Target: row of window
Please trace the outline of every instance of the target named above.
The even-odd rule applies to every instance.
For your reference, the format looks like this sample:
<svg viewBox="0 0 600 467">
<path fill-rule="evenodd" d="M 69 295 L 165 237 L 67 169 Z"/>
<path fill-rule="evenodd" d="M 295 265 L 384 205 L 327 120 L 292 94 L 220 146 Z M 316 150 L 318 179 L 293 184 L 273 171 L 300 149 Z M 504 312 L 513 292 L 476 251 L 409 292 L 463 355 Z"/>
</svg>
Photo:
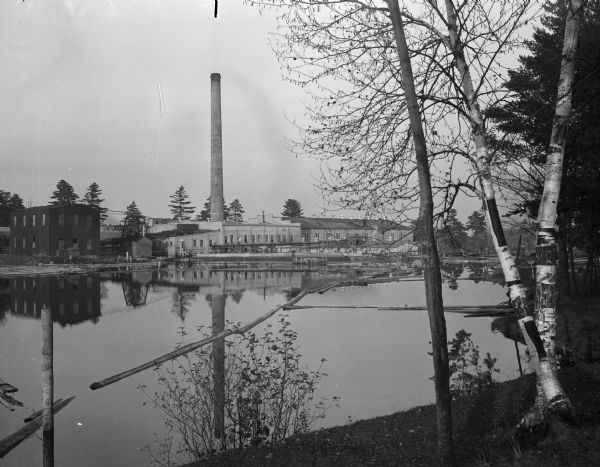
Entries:
<svg viewBox="0 0 600 467">
<path fill-rule="evenodd" d="M 264 274 L 264 279 L 273 278 L 292 278 L 292 272 L 280 271 L 249 272 L 245 271 L 246 272 L 224 272 L 223 276 L 225 280 L 234 280 L 241 279 L 243 274 L 243 279 L 263 279 Z M 193 279 L 199 279 L 210 278 L 219 273 L 211 271 L 203 272 L 205 271 L 193 271 Z M 167 274 L 170 279 L 176 279 L 176 273 L 171 272 Z M 179 279 L 184 281 L 184 271 L 179 271 Z"/>
<path fill-rule="evenodd" d="M 78 290 L 78 282 L 72 282 L 70 281 L 66 282 L 64 277 L 58 277 L 57 283 L 58 289 L 63 290 L 65 289 L 65 283 L 67 283 L 71 285 L 72 290 Z M 85 285 L 87 289 L 92 289 L 94 285 L 93 278 L 89 276 L 86 278 Z M 36 279 L 32 279 L 31 284 L 33 292 L 37 292 L 37 283 Z M 25 291 L 27 287 L 27 279 L 21 281 L 21 288 Z M 18 280 L 14 279 L 12 286 L 13 290 L 18 290 Z"/>
<path fill-rule="evenodd" d="M 61 238 L 58 239 L 59 250 L 63 250 L 65 247 L 65 240 Z M 31 237 L 31 241 L 30 245 L 32 250 L 36 248 L 36 236 Z M 86 244 L 86 250 L 92 250 L 92 239 L 87 239 Z M 78 239 L 73 237 L 72 244 L 72 248 L 78 248 Z M 23 237 L 22 240 L 22 248 L 25 249 L 27 248 L 27 238 Z M 17 238 L 13 238 L 13 248 L 17 249 Z"/>
<path fill-rule="evenodd" d="M 72 219 L 72 224 L 76 226 L 80 225 L 80 216 L 77 214 L 73 214 Z M 58 214 L 58 226 L 65 226 L 65 214 Z M 86 215 L 86 226 L 92 226 L 93 220 L 93 215 Z M 30 218 L 31 226 L 36 226 L 37 214 L 31 214 Z M 22 226 L 25 227 L 27 226 L 27 221 L 28 215 L 23 213 L 22 218 Z M 46 225 L 46 214 L 42 212 L 41 219 L 41 225 L 44 226 Z M 13 225 L 16 227 L 18 223 L 18 217 L 16 214 L 13 218 Z"/>
</svg>

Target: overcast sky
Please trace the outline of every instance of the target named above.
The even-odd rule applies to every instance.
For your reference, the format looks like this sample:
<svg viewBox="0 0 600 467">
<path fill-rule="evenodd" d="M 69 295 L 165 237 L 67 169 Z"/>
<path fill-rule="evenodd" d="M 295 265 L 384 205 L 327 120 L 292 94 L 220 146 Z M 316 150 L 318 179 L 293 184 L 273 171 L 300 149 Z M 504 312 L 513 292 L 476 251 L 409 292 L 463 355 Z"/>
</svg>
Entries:
<svg viewBox="0 0 600 467">
<path fill-rule="evenodd" d="M 287 119 L 303 118 L 302 91 L 281 80 L 279 66 L 268 42 L 268 32 L 276 27 L 272 18 L 236 1 L 220 1 L 218 19 L 213 18 L 213 0 L 1 0 L 0 7 L 0 150 L 3 163 L 0 188 L 20 194 L 28 206 L 46 204 L 59 179 L 66 179 L 81 197 L 91 182 L 99 183 L 108 208 L 121 211 L 134 199 L 145 215 L 169 218 L 168 197 L 182 184 L 196 207 L 201 208 L 210 192 L 210 74 L 217 71 L 222 77 L 224 190 L 227 203 L 238 197 L 250 217 L 263 211 L 278 214 L 287 198 L 299 199 L 307 215 L 320 213 L 323 202 L 313 187 L 313 177 L 319 174 L 317 161 L 297 159 L 285 148 L 284 137 L 295 133 Z"/>
</svg>

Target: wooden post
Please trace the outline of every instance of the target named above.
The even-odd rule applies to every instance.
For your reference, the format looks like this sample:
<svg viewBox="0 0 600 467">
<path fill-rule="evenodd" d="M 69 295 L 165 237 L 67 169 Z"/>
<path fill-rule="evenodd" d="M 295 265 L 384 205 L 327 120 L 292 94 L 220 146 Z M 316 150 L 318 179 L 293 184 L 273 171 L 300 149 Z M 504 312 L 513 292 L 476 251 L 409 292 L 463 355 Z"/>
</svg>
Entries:
<svg viewBox="0 0 600 467">
<path fill-rule="evenodd" d="M 44 305 L 41 312 L 42 336 L 42 418 L 43 440 L 43 467 L 50 467 L 54 465 L 54 435 L 53 412 L 53 326 L 51 309 Z"/>
</svg>

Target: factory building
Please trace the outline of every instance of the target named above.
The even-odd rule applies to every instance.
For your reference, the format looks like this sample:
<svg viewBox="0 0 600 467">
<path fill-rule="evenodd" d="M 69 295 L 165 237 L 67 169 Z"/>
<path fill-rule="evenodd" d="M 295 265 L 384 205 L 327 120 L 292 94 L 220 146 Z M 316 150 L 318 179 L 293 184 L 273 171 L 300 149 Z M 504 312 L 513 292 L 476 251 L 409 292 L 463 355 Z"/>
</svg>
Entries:
<svg viewBox="0 0 600 467">
<path fill-rule="evenodd" d="M 86 204 L 70 204 L 66 205 L 53 205 L 34 207 L 14 211 L 11 215 L 10 245 L 14 254 L 38 255 L 56 257 L 69 258 L 88 255 L 97 255 L 99 251 L 99 236 L 100 214 L 98 209 Z"/>
</svg>

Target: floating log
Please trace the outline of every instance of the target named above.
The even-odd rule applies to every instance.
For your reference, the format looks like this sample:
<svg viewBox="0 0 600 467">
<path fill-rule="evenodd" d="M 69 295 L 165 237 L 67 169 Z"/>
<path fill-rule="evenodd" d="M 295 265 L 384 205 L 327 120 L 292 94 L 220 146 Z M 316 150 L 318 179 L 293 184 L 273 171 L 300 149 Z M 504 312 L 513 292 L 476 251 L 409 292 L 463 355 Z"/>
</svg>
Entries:
<svg viewBox="0 0 600 467">
<path fill-rule="evenodd" d="M 337 281 L 315 289 L 303 290 L 295 297 L 283 305 L 279 305 L 253 321 L 241 327 L 237 327 L 220 332 L 202 340 L 182 346 L 176 350 L 131 369 L 97 382 L 93 382 L 89 387 L 93 390 L 99 389 L 140 372 L 176 358 L 211 343 L 235 334 L 241 335 L 272 316 L 281 310 L 290 309 L 298 302 L 308 294 L 317 293 L 322 293 L 333 288 L 341 286 L 361 285 L 365 285 L 369 283 L 381 282 L 381 279 L 368 276 L 359 279 L 346 281 Z M 385 272 L 386 275 L 397 270 L 396 267 Z M 378 276 L 384 273 L 377 273 Z"/>
<path fill-rule="evenodd" d="M 504 314 L 511 314 L 514 310 L 510 307 L 500 305 L 479 305 L 475 306 L 448 306 L 444 307 L 444 312 L 457 313 L 468 313 L 468 317 L 485 316 L 496 316 Z M 285 309 L 299 310 L 302 309 L 372 309 L 382 311 L 416 311 L 427 310 L 426 306 L 404 306 L 400 307 L 396 306 L 383 307 L 379 306 L 359 305 L 301 305 L 297 306 L 285 306 Z"/>
<path fill-rule="evenodd" d="M 42 415 L 42 409 L 41 409 L 26 417 L 23 421 L 26 423 L 33 421 L 36 418 Z M 61 397 L 54 402 L 54 407 L 55 407 L 63 400 Z"/>
<path fill-rule="evenodd" d="M 41 410 L 37 417 L 25 425 L 19 430 L 0 441 L 0 458 L 3 457 L 18 445 L 38 430 L 42 425 Z M 57 402 L 54 411 L 55 414 L 71 402 L 76 397 L 74 396 L 67 399 Z"/>
<path fill-rule="evenodd" d="M 18 391 L 18 388 L 15 387 L 8 383 L 7 383 L 2 380 L 0 380 L 0 393 L 13 393 Z"/>
</svg>

